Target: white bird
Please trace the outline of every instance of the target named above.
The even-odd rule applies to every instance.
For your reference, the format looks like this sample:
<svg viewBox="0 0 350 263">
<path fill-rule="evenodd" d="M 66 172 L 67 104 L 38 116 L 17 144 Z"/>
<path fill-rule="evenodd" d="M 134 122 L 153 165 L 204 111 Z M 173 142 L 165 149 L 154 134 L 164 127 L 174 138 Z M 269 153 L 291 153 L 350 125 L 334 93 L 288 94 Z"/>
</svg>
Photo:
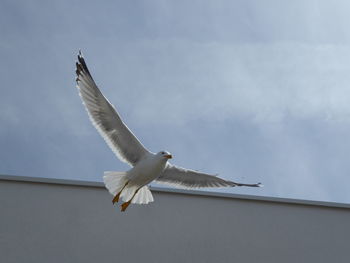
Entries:
<svg viewBox="0 0 350 263">
<path fill-rule="evenodd" d="M 147 150 L 130 130 L 122 120 L 114 107 L 103 95 L 92 78 L 81 52 L 79 50 L 78 59 L 76 66 L 76 80 L 78 90 L 92 123 L 107 143 L 114 153 L 118 156 L 120 160 L 125 162 L 133 167 L 125 172 L 105 172 L 103 178 L 106 187 L 114 197 L 112 203 L 117 203 L 121 197 L 124 202 L 121 206 L 121 211 L 125 211 L 130 203 L 141 204 L 146 204 L 154 201 L 152 194 L 147 185 L 153 181 L 160 183 L 169 184 L 176 187 L 185 188 L 222 187 L 247 186 L 252 187 L 258 187 L 262 184 L 244 184 L 222 179 L 216 176 L 183 168 L 171 164 L 167 161 L 173 157 L 168 151 L 161 151 L 155 154 Z"/>
</svg>

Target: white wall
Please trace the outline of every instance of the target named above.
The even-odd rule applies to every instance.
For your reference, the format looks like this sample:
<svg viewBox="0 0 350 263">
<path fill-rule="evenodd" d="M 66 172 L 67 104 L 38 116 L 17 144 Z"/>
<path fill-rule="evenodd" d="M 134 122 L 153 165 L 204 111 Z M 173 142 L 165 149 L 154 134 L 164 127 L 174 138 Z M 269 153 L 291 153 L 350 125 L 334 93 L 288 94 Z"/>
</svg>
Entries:
<svg viewBox="0 0 350 263">
<path fill-rule="evenodd" d="M 329 206 L 325 203 L 301 204 L 276 199 L 262 200 L 255 198 L 243 199 L 227 196 L 210 196 L 161 191 L 154 191 L 155 202 L 149 205 L 141 206 L 131 205 L 125 213 L 121 213 L 117 207 L 113 207 L 111 202 L 112 196 L 98 183 L 87 185 L 68 185 L 75 182 L 64 181 L 66 184 L 53 184 L 59 180 L 44 179 L 45 183 L 24 181 L 19 177 L 0 176 L 0 262 L 36 262 L 122 262 L 126 263 L 135 262 L 265 262 L 273 263 L 304 262 L 349 262 L 350 234 L 350 209 L 347 205 Z"/>
</svg>

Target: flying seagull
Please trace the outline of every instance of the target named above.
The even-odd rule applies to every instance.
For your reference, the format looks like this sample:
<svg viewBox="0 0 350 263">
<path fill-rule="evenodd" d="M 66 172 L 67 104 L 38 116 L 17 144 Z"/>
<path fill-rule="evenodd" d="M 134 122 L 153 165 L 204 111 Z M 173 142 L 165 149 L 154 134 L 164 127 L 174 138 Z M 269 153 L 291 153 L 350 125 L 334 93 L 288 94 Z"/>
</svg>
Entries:
<svg viewBox="0 0 350 263">
<path fill-rule="evenodd" d="M 101 92 L 94 81 L 89 71 L 81 52 L 79 50 L 78 59 L 76 63 L 76 81 L 80 96 L 87 111 L 91 121 L 100 134 L 114 153 L 118 156 L 118 158 L 133 167 L 125 172 L 104 172 L 103 179 L 106 187 L 114 197 L 112 201 L 114 205 L 121 198 L 124 202 L 121 206 L 121 211 L 125 211 L 130 203 L 139 204 L 147 204 L 154 201 L 152 194 L 147 185 L 153 181 L 168 184 L 176 187 L 185 188 L 224 187 L 246 186 L 251 187 L 260 187 L 261 183 L 253 184 L 244 184 L 222 179 L 216 176 L 172 165 L 167 161 L 173 157 L 168 151 L 161 151 L 156 154 L 148 151 L 136 137 L 122 120 L 114 107 Z"/>
</svg>

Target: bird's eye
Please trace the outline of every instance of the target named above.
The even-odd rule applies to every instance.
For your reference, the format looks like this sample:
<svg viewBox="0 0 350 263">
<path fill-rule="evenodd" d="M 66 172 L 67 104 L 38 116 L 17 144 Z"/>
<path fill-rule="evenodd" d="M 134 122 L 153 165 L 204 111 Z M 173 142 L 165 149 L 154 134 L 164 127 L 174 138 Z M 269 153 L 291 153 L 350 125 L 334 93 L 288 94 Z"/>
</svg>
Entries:
<svg viewBox="0 0 350 263">
<path fill-rule="evenodd" d="M 161 154 L 165 154 L 165 152 L 161 152 Z"/>
</svg>

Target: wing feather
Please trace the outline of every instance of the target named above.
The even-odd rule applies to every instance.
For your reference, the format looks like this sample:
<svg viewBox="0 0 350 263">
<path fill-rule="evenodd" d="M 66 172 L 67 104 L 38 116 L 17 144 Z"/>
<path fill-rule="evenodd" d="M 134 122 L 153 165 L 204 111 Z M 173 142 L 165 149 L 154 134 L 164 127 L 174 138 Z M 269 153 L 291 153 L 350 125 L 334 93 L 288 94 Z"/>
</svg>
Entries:
<svg viewBox="0 0 350 263">
<path fill-rule="evenodd" d="M 119 158 L 121 160 L 133 166 L 140 160 L 150 153 L 140 142 L 121 119 L 114 107 L 104 96 L 99 89 L 91 76 L 81 52 L 79 52 L 78 61 L 76 64 L 76 74 L 77 76 L 76 81 L 78 90 L 89 116 L 91 121 L 95 127 L 111 149 Z"/>
<path fill-rule="evenodd" d="M 214 175 L 203 173 L 188 169 L 183 168 L 168 164 L 162 174 L 156 180 L 157 183 L 161 183 L 171 185 L 176 187 L 188 189 L 191 188 L 203 188 L 230 187 L 241 186 L 258 187 L 262 185 L 260 183 L 256 184 L 246 184 L 238 183 L 220 178 Z"/>
</svg>

